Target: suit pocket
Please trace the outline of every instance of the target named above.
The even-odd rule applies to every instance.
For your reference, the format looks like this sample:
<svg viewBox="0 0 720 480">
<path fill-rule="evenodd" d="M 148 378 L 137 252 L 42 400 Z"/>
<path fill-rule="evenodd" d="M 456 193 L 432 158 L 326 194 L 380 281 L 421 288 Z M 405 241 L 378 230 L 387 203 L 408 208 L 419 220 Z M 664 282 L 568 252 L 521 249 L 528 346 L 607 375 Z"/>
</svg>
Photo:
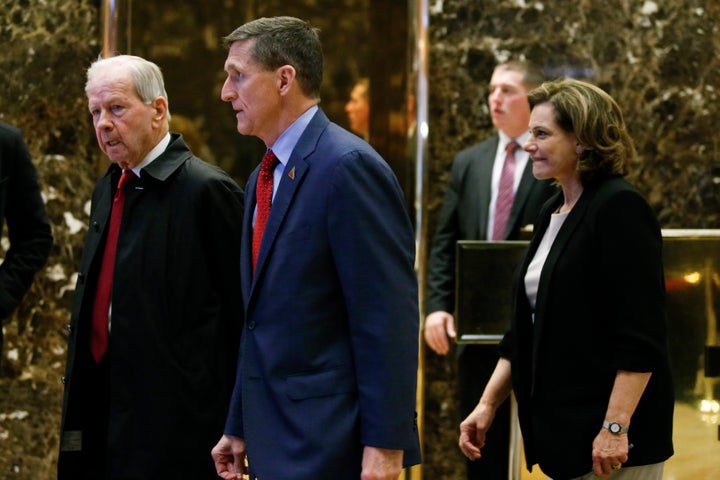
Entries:
<svg viewBox="0 0 720 480">
<path fill-rule="evenodd" d="M 355 393 L 357 389 L 354 376 L 351 370 L 347 369 L 334 369 L 315 373 L 293 375 L 286 378 L 286 390 L 288 397 L 292 400 L 299 400 L 350 393 Z"/>
</svg>

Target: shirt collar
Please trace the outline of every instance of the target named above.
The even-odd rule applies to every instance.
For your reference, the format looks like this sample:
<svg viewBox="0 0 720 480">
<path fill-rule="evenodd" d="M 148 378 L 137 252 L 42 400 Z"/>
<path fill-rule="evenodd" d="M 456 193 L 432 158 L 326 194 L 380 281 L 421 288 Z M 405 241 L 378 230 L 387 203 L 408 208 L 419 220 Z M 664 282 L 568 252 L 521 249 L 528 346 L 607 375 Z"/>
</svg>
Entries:
<svg viewBox="0 0 720 480">
<path fill-rule="evenodd" d="M 499 136 L 500 140 L 499 145 L 499 150 L 504 151 L 509 142 L 514 141 L 519 144 L 520 151 L 523 151 L 523 146 L 529 137 L 530 133 L 529 131 L 526 131 L 518 137 L 514 138 L 509 137 L 508 135 L 501 131 L 498 131 Z"/>
<path fill-rule="evenodd" d="M 284 166 L 288 164 L 291 154 L 304 131 L 319 108 L 317 105 L 313 105 L 295 120 L 278 138 L 273 145 L 268 147 L 272 150 L 279 161 Z"/>
<path fill-rule="evenodd" d="M 145 157 L 132 171 L 139 177 L 141 176 L 140 171 L 148 165 L 163 153 L 167 148 L 171 140 L 171 136 L 169 131 L 163 138 Z"/>
</svg>

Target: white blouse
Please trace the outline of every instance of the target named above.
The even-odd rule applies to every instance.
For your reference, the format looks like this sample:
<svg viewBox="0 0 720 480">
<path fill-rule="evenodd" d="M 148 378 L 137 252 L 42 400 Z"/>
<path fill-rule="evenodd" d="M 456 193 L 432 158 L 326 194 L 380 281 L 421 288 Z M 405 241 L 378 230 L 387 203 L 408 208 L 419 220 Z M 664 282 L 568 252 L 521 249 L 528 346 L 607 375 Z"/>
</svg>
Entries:
<svg viewBox="0 0 720 480">
<path fill-rule="evenodd" d="M 529 265 L 524 278 L 526 291 L 529 302 L 532 308 L 535 308 L 540 277 L 543 267 L 553 243 L 557 235 L 565 220 L 570 212 L 563 213 L 553 213 L 551 217 L 549 225 L 532 260 Z"/>
</svg>

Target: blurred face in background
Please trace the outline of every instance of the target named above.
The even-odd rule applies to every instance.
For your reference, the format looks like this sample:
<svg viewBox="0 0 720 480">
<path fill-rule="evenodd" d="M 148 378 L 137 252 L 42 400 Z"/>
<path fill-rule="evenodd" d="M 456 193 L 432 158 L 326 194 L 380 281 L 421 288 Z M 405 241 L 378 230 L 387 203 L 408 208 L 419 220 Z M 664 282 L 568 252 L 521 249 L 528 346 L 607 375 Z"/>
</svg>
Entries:
<svg viewBox="0 0 720 480">
<path fill-rule="evenodd" d="M 530 116 L 530 110 L 527 98 L 527 91 L 523 83 L 524 73 L 507 69 L 501 66 L 496 69 L 491 77 L 488 102 L 493 124 L 496 128 L 512 138 L 516 138 L 527 130 Z"/>
<path fill-rule="evenodd" d="M 361 83 L 357 83 L 351 91 L 349 100 L 345 106 L 345 110 L 348 115 L 351 130 L 366 139 L 369 134 L 369 115 L 370 111 L 369 98 L 367 86 Z"/>
</svg>

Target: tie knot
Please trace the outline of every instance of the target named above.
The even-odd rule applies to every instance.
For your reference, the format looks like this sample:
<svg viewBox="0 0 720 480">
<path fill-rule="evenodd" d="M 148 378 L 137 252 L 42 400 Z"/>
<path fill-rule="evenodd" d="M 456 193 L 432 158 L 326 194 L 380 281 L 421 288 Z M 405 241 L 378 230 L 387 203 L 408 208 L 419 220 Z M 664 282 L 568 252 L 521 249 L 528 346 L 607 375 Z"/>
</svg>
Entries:
<svg viewBox="0 0 720 480">
<path fill-rule="evenodd" d="M 124 189 L 126 185 L 127 182 L 132 179 L 137 177 L 134 172 L 130 169 L 125 169 L 123 171 L 118 184 L 118 189 Z"/>
<path fill-rule="evenodd" d="M 509 142 L 506 146 L 506 152 L 509 154 L 514 154 L 515 151 L 519 148 L 519 144 L 513 140 Z"/>
<path fill-rule="evenodd" d="M 261 167 L 261 171 L 266 174 L 267 174 L 273 171 L 279 161 L 272 150 L 268 150 L 264 156 L 262 160 Z"/>
</svg>

